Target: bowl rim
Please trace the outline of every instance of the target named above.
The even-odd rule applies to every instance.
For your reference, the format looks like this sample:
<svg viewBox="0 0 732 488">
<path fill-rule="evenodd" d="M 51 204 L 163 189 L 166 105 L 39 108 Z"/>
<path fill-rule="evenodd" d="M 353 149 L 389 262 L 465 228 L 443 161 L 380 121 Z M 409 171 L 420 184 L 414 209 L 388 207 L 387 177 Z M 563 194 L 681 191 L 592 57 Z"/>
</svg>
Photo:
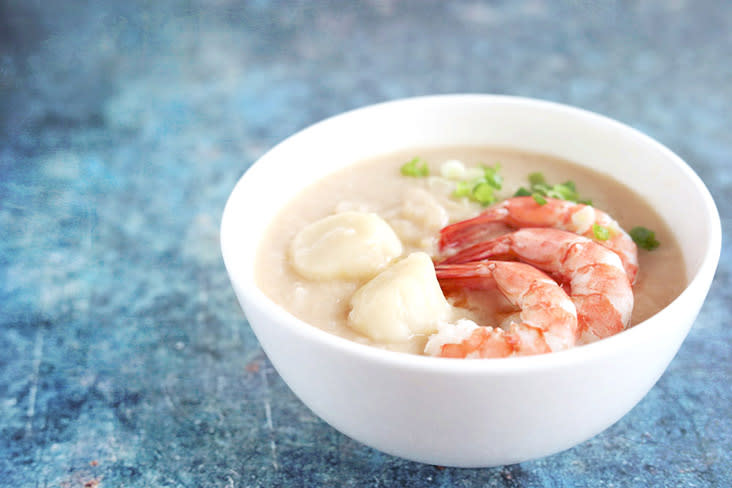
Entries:
<svg viewBox="0 0 732 488">
<path fill-rule="evenodd" d="M 584 109 L 556 102 L 519 96 L 469 93 L 429 95 L 397 99 L 364 106 L 333 115 L 299 130 L 273 146 L 256 160 L 238 180 L 227 199 L 221 219 L 220 230 L 220 249 L 230 280 L 250 302 L 261 308 L 265 315 L 294 335 L 357 357 L 362 360 L 404 369 L 462 374 L 519 374 L 523 372 L 565 367 L 613 355 L 632 343 L 648 341 L 678 315 L 677 311 L 693 306 L 697 292 L 705 294 L 712 281 L 721 253 L 721 222 L 718 210 L 709 191 L 701 179 L 686 162 L 664 145 L 639 130 L 606 116 Z M 305 137 L 309 131 L 319 130 L 324 125 L 337 123 L 340 119 L 398 104 L 419 104 L 459 99 L 480 100 L 482 104 L 490 101 L 541 107 L 592 120 L 619 129 L 623 135 L 653 146 L 671 163 L 684 173 L 702 200 L 709 222 L 706 248 L 698 268 L 681 293 L 668 305 L 649 318 L 620 333 L 593 343 L 547 354 L 476 360 L 460 360 L 419 355 L 389 350 L 355 342 L 326 331 L 301 320 L 270 299 L 256 284 L 254 269 L 246 276 L 239 276 L 236 269 L 231 269 L 229 253 L 234 252 L 227 243 L 228 228 L 231 224 L 235 197 L 249 180 L 257 176 L 257 168 L 265 164 L 271 153 L 296 138 Z"/>
</svg>

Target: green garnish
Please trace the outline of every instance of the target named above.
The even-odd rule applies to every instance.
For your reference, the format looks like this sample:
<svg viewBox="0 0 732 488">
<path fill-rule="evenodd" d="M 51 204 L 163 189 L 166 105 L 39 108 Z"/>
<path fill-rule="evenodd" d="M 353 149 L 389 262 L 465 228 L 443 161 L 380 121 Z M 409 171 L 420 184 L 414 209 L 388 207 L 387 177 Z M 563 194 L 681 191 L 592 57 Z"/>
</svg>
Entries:
<svg viewBox="0 0 732 488">
<path fill-rule="evenodd" d="M 484 176 L 485 180 L 492 188 L 497 189 L 502 189 L 503 178 L 498 172 L 501 166 L 497 163 L 494 167 L 482 165 L 484 172 Z"/>
<path fill-rule="evenodd" d="M 639 226 L 633 228 L 629 233 L 634 242 L 641 248 L 647 250 L 653 250 L 660 246 L 660 242 L 656 240 L 654 232 L 644 227 Z"/>
<path fill-rule="evenodd" d="M 593 224 L 592 228 L 595 238 L 600 241 L 605 241 L 609 239 L 610 235 L 610 230 L 606 227 L 604 227 L 598 224 Z"/>
<path fill-rule="evenodd" d="M 562 186 L 567 188 L 573 192 L 576 192 L 576 186 L 574 182 L 570 180 L 566 181 L 567 182 L 562 183 Z"/>
<path fill-rule="evenodd" d="M 513 196 L 532 196 L 538 203 L 542 205 L 546 203 L 546 197 L 564 200 L 591 205 L 591 201 L 581 199 L 576 189 L 575 183 L 571 181 L 567 181 L 559 184 L 551 185 L 547 183 L 543 173 L 535 172 L 528 175 L 528 180 L 530 184 L 530 188 L 520 187 Z"/>
<path fill-rule="evenodd" d="M 537 185 L 545 184 L 546 182 L 545 178 L 543 174 L 538 172 L 534 172 L 534 173 L 529 174 L 528 179 L 531 186 L 533 187 Z"/>
<path fill-rule="evenodd" d="M 549 195 L 564 200 L 577 201 L 579 198 L 574 182 L 568 181 L 558 185 L 554 185 L 549 192 Z"/>
<path fill-rule="evenodd" d="M 418 157 L 416 157 L 402 165 L 400 169 L 402 175 L 406 176 L 415 177 L 424 177 L 429 176 L 429 168 L 426 162 Z"/>
<path fill-rule="evenodd" d="M 453 196 L 458 197 L 467 197 L 471 195 L 472 191 L 472 186 L 469 182 L 465 181 L 460 181 L 456 183 L 456 188 L 453 193 Z"/>
<path fill-rule="evenodd" d="M 473 188 L 472 193 L 472 198 L 476 201 L 484 205 L 487 205 L 491 203 L 496 199 L 494 195 L 494 187 L 488 183 L 484 182 L 485 183 L 480 183 Z"/>
<path fill-rule="evenodd" d="M 503 177 L 499 174 L 500 166 L 501 165 L 497 164 L 493 166 L 482 165 L 483 174 L 477 178 L 457 182 L 456 187 L 452 195 L 458 198 L 465 197 L 484 206 L 490 205 L 496 201 L 495 191 L 502 189 Z"/>
</svg>

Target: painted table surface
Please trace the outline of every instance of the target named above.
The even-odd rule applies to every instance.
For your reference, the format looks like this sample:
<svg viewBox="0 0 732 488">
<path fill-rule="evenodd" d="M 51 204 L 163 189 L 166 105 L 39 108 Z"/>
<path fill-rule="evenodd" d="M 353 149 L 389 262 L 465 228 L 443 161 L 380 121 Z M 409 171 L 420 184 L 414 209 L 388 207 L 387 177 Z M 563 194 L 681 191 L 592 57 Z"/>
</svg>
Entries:
<svg viewBox="0 0 732 488">
<path fill-rule="evenodd" d="M 685 343 L 660 381 L 627 416 L 598 436 L 568 451 L 535 461 L 491 469 L 453 469 L 413 463 L 372 450 L 330 428 L 299 402 L 271 367 L 241 313 L 226 276 L 218 248 L 218 226 L 223 204 L 238 178 L 265 150 L 295 131 L 325 117 L 369 103 L 429 93 L 473 92 L 524 95 L 572 104 L 611 116 L 651 135 L 681 155 L 706 182 L 719 207 L 726 236 L 732 231 L 732 58 L 732 2 L 657 2 L 533 1 L 511 2 L 240 2 L 191 0 L 187 2 L 0 2 L 0 486 L 173 486 L 732 486 L 731 244 L 725 240 L 719 269 L 707 301 Z"/>
</svg>

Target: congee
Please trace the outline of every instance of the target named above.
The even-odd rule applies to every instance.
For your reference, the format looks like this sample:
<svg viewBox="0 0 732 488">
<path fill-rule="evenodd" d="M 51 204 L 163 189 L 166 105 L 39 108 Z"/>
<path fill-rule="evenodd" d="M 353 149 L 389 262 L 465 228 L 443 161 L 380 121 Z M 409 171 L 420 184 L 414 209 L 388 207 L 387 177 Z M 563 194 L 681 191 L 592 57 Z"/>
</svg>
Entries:
<svg viewBox="0 0 732 488">
<path fill-rule="evenodd" d="M 400 352 L 455 357 L 499 357 L 550 352 L 588 343 L 645 320 L 670 303 L 687 286 L 682 254 L 668 227 L 642 197 L 613 179 L 612 174 L 601 174 L 562 159 L 510 149 L 486 147 L 447 147 L 418 149 L 386 155 L 343 168 L 308 187 L 288 202 L 268 229 L 258 251 L 256 280 L 267 296 L 304 322 L 353 341 Z"/>
</svg>

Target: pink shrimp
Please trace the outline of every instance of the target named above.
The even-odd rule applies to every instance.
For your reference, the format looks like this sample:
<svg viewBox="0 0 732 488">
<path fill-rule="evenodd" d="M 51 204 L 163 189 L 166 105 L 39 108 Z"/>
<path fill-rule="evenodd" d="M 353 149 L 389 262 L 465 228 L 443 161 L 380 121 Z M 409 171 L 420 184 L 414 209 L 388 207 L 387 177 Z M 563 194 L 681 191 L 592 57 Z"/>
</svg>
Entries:
<svg viewBox="0 0 732 488">
<path fill-rule="evenodd" d="M 449 291 L 455 288 L 480 290 L 495 287 L 511 304 L 519 309 L 519 321 L 512 321 L 507 331 L 497 327 L 476 327 L 467 338 L 458 343 L 437 343 L 439 355 L 445 357 L 479 357 L 486 358 L 539 354 L 570 348 L 575 344 L 577 329 L 577 316 L 575 307 L 565 292 L 548 276 L 534 267 L 522 263 L 501 261 L 483 261 L 475 263 L 436 266 L 437 278 L 444 290 Z"/>
<path fill-rule="evenodd" d="M 617 254 L 587 238 L 563 230 L 543 228 L 528 228 L 512 232 L 468 247 L 442 260 L 440 264 L 454 264 L 497 259 L 515 259 L 532 265 L 548 273 L 564 285 L 577 308 L 580 334 L 591 333 L 583 339 L 604 338 L 622 331 L 629 325 L 634 301 L 631 285 Z"/>
<path fill-rule="evenodd" d="M 540 205 L 531 197 L 514 197 L 495 205 L 476 217 L 447 226 L 441 230 L 440 247 L 442 252 L 454 251 L 476 243 L 483 239 L 491 224 L 496 223 L 504 224 L 515 229 L 531 227 L 549 227 L 569 231 L 590 238 L 615 252 L 620 258 L 631 283 L 635 283 L 638 271 L 637 247 L 630 236 L 623 230 L 615 220 L 606 213 L 591 206 L 553 198 L 546 198 L 546 203 Z M 596 237 L 593 228 L 594 223 L 608 230 L 609 235 L 606 240 L 601 240 Z"/>
</svg>

